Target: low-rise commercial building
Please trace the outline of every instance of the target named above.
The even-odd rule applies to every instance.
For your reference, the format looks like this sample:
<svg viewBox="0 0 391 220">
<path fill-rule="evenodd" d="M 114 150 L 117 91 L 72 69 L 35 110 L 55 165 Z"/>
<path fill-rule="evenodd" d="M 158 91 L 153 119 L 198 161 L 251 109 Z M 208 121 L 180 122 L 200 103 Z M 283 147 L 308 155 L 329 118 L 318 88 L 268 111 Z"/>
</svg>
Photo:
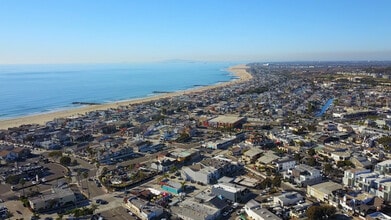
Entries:
<svg viewBox="0 0 391 220">
<path fill-rule="evenodd" d="M 30 198 L 29 199 L 29 203 L 31 208 L 37 212 L 60 208 L 66 206 L 74 205 L 76 202 L 76 197 L 74 192 L 70 188 L 66 186 L 61 186 L 63 187 L 53 187 L 51 192 L 49 194 L 45 194 Z"/>
<path fill-rule="evenodd" d="M 164 182 L 161 182 L 161 188 L 166 191 L 173 194 L 177 195 L 183 191 L 184 186 L 180 183 L 172 181 L 168 181 Z"/>
<path fill-rule="evenodd" d="M 250 191 L 245 187 L 230 183 L 221 183 L 213 185 L 211 190 L 212 194 L 219 196 L 221 196 L 234 202 L 243 202 L 246 197 L 249 193 Z"/>
<path fill-rule="evenodd" d="M 216 169 L 212 167 L 205 167 L 200 164 L 196 164 L 191 166 L 182 168 L 182 174 L 184 179 L 186 180 L 198 182 L 205 184 L 210 184 L 216 181 L 220 178 L 220 175 Z"/>
<path fill-rule="evenodd" d="M 184 220 L 213 220 L 218 219 L 222 211 L 215 207 L 205 203 L 201 203 L 191 200 L 186 200 L 178 204 L 178 206 L 173 206 L 171 207 L 171 211 L 177 215 L 180 218 Z"/>
<path fill-rule="evenodd" d="M 287 171 L 287 175 L 285 177 L 291 178 L 298 185 L 304 187 L 308 185 L 311 185 L 319 183 L 322 181 L 322 177 L 320 171 L 320 170 L 304 164 L 301 164 L 296 166 L 292 169 Z"/>
<path fill-rule="evenodd" d="M 133 213 L 137 215 L 140 219 L 144 220 L 148 220 L 155 219 L 162 214 L 163 214 L 163 208 L 160 206 L 149 202 L 145 200 L 141 199 L 137 197 L 131 197 L 127 199 L 125 204 L 128 209 Z"/>
<path fill-rule="evenodd" d="M 279 205 L 282 207 L 290 206 L 293 205 L 295 205 L 300 202 L 298 201 L 303 201 L 303 196 L 296 192 L 290 192 L 277 196 L 276 195 L 273 199 L 274 204 Z"/>
<path fill-rule="evenodd" d="M 344 187 L 340 184 L 329 181 L 327 182 L 325 182 L 318 184 L 310 186 L 307 186 L 307 195 L 312 197 L 320 201 L 324 202 L 328 202 L 334 198 L 334 193 L 339 190 L 343 188 Z"/>
<path fill-rule="evenodd" d="M 296 162 L 293 158 L 285 157 L 286 158 L 282 158 L 279 160 L 275 161 L 276 170 L 279 171 L 284 171 L 295 168 Z"/>
<path fill-rule="evenodd" d="M 233 116 L 221 115 L 223 116 L 219 116 L 208 121 L 208 125 L 209 127 L 222 128 L 233 128 L 241 126 L 246 120 L 246 118 L 245 117 L 241 117 Z"/>
<path fill-rule="evenodd" d="M 259 148 L 255 147 L 251 148 L 247 151 L 243 153 L 242 157 L 242 161 L 246 164 L 251 164 L 255 163 L 256 160 L 261 156 L 264 151 Z"/>
<path fill-rule="evenodd" d="M 258 220 L 281 220 L 281 218 L 277 216 L 265 208 L 262 208 L 260 204 L 257 201 L 253 200 L 253 199 L 246 203 L 244 209 L 246 213 L 251 219 Z"/>
</svg>

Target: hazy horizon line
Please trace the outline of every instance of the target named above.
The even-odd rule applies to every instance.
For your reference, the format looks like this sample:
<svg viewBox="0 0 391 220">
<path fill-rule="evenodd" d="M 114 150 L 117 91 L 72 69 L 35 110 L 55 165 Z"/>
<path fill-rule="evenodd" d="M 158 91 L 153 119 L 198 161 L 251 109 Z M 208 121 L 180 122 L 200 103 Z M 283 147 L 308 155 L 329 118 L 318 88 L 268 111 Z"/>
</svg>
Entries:
<svg viewBox="0 0 391 220">
<path fill-rule="evenodd" d="M 391 59 L 348 59 L 344 60 L 340 59 L 331 60 L 333 59 L 317 60 L 271 60 L 267 61 L 263 60 L 244 60 L 240 61 L 234 60 L 198 60 L 176 59 L 165 59 L 167 60 L 147 61 L 134 61 L 112 62 L 67 62 L 45 63 L 0 63 L 0 66 L 13 65 L 77 65 L 90 65 L 125 64 L 132 64 L 165 63 L 206 63 L 204 62 L 211 63 L 236 63 L 240 64 L 259 63 L 312 63 L 341 62 L 391 62 Z"/>
</svg>

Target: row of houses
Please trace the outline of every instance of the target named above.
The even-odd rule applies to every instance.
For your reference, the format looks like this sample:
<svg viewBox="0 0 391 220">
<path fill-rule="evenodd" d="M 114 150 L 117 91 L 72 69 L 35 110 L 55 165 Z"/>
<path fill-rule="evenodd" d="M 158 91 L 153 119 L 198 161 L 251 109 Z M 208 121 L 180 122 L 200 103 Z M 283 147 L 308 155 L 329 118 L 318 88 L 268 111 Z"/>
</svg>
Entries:
<svg viewBox="0 0 391 220">
<path fill-rule="evenodd" d="M 31 153 L 31 150 L 27 148 L 17 147 L 16 147 L 12 145 L 4 145 L 0 146 L 0 161 L 2 161 L 6 162 L 20 160 L 20 159 L 28 157 Z"/>
<path fill-rule="evenodd" d="M 345 186 L 361 190 L 369 193 L 385 200 L 386 201 L 391 201 L 391 175 L 389 175 L 389 171 L 391 164 L 391 160 L 387 160 L 377 164 L 374 171 L 366 169 L 351 169 L 344 172 L 343 182 Z"/>
</svg>

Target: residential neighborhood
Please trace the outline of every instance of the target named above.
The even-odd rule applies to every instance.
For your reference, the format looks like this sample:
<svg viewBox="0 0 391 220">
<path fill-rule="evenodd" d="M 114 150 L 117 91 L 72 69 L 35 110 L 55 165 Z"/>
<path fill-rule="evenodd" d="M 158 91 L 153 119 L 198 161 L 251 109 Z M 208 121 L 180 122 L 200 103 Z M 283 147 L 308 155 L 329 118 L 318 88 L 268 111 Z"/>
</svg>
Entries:
<svg viewBox="0 0 391 220">
<path fill-rule="evenodd" d="M 30 124 L 0 130 L 0 219 L 140 219 L 144 220 L 165 219 L 203 220 L 226 219 L 252 219 L 256 220 L 293 219 L 391 219 L 391 72 L 387 63 L 325 62 L 293 63 L 249 63 L 246 68 L 253 78 L 240 83 L 148 102 L 89 112 L 65 118 L 56 118 L 44 125 Z"/>
</svg>

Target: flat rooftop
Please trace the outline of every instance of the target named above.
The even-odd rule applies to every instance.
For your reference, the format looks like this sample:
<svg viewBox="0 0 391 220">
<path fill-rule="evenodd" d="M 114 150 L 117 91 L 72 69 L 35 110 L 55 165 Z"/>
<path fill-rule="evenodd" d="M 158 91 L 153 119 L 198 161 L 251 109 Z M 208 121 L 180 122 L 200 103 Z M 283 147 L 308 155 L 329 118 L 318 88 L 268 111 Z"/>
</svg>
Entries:
<svg viewBox="0 0 391 220">
<path fill-rule="evenodd" d="M 228 123 L 232 124 L 237 122 L 245 118 L 243 117 L 231 116 L 227 116 L 224 115 L 220 116 L 219 116 L 208 121 L 211 123 Z"/>
<path fill-rule="evenodd" d="M 311 187 L 322 192 L 326 194 L 330 194 L 330 193 L 339 189 L 342 189 L 343 187 L 342 185 L 334 182 L 328 181 L 329 182 L 324 182 L 319 184 L 313 185 Z"/>
</svg>

